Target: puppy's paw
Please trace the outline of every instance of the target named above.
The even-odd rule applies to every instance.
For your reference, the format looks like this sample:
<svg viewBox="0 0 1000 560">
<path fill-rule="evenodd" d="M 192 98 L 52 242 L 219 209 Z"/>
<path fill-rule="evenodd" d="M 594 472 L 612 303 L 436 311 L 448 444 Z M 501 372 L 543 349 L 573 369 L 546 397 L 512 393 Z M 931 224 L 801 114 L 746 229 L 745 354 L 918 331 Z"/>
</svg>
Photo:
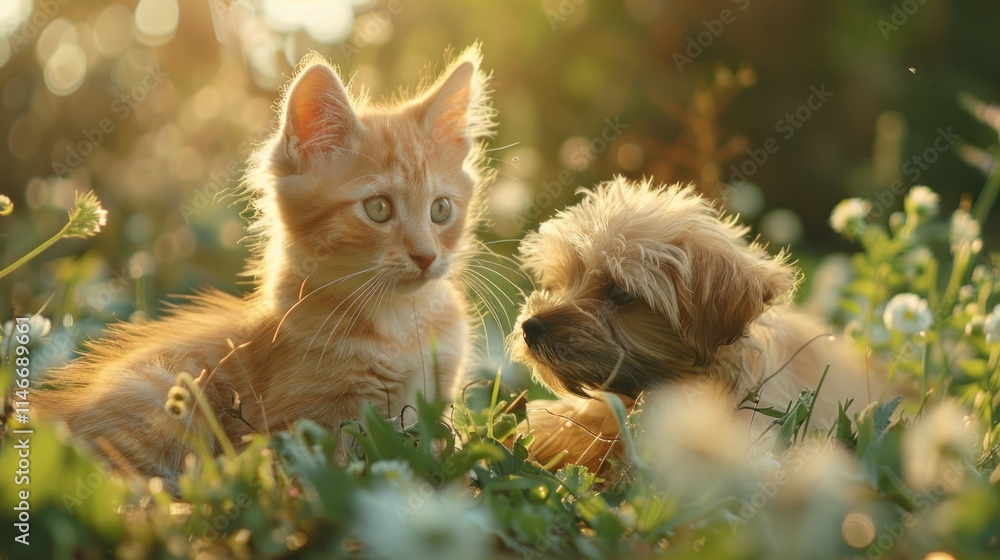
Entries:
<svg viewBox="0 0 1000 560">
<path fill-rule="evenodd" d="M 533 433 L 534 439 L 529 450 L 529 457 L 537 461 L 548 469 L 553 471 L 570 464 L 586 466 L 590 472 L 598 473 L 606 466 L 608 458 L 614 456 L 621 459 L 624 449 L 620 441 L 620 428 L 607 404 L 599 398 L 587 399 L 568 397 L 558 400 L 534 400 L 527 403 L 527 419 L 518 426 L 519 433 Z M 628 408 L 633 406 L 632 401 L 625 401 Z"/>
</svg>

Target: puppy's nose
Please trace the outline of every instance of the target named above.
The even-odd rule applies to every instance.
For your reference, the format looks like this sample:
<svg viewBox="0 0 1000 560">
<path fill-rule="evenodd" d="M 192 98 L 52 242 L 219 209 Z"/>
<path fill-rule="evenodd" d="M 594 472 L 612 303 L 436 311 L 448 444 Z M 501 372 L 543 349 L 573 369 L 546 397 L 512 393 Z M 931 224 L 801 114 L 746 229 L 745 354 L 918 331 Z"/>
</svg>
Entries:
<svg viewBox="0 0 1000 560">
<path fill-rule="evenodd" d="M 543 335 L 549 330 L 547 325 L 543 320 L 536 316 L 533 316 L 524 321 L 522 325 L 523 334 L 525 341 L 528 345 L 532 345 L 537 342 L 537 339 Z"/>
<path fill-rule="evenodd" d="M 422 271 L 426 271 L 436 259 L 436 254 L 430 254 L 426 255 L 422 254 L 411 254 L 410 257 L 417 265 Z"/>
</svg>

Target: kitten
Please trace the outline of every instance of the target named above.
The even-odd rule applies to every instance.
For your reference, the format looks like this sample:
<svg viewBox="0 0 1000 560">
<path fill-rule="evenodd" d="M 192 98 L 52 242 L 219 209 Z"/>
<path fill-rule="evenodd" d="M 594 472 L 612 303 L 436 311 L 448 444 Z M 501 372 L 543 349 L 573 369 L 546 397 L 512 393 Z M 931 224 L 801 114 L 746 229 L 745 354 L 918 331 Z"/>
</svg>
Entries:
<svg viewBox="0 0 1000 560">
<path fill-rule="evenodd" d="M 206 434 L 204 422 L 189 414 L 179 422 L 165 411 L 166 398 L 179 373 L 205 374 L 200 384 L 229 439 L 237 445 L 246 434 L 282 429 L 302 417 L 332 429 L 357 416 L 363 403 L 372 403 L 388 418 L 416 404 L 416 394 L 451 396 L 466 358 L 469 328 L 464 292 L 455 279 L 471 242 L 481 186 L 487 178 L 479 139 L 489 135 L 493 126 L 477 44 L 467 50 L 422 95 L 387 106 L 351 96 L 334 70 L 317 55 L 306 56 L 282 98 L 276 133 L 251 156 L 244 182 L 255 214 L 249 229 L 257 241 L 247 273 L 256 279 L 252 293 L 240 298 L 214 291 L 195 296 L 160 322 L 114 325 L 110 337 L 91 345 L 87 354 L 54 373 L 38 404 L 47 418 L 64 421 L 75 435 L 120 467 L 175 480 L 191 447 L 191 433 Z M 218 454 L 220 443 L 208 435 L 205 439 Z"/>
</svg>

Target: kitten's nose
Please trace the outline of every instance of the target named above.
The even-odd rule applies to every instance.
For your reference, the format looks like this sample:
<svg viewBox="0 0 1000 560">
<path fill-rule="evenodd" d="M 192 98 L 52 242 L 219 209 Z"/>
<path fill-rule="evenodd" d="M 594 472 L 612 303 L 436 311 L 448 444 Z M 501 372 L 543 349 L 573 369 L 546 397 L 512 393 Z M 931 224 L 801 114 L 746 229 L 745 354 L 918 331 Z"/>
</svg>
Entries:
<svg viewBox="0 0 1000 560">
<path fill-rule="evenodd" d="M 436 255 L 434 254 L 425 255 L 421 254 L 416 254 L 418 255 L 411 254 L 410 257 L 417 265 L 422 271 L 426 271 L 436 259 Z"/>
<path fill-rule="evenodd" d="M 529 346 L 535 344 L 539 338 L 549 330 L 547 324 L 541 319 L 536 316 L 533 316 L 524 321 L 522 325 L 523 334 L 525 341 Z"/>
</svg>

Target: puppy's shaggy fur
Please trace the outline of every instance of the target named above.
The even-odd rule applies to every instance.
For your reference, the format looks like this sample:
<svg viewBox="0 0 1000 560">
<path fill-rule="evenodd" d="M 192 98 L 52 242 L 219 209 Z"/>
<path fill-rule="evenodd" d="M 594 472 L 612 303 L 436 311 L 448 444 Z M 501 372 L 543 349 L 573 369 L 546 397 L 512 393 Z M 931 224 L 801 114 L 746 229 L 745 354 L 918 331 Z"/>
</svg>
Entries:
<svg viewBox="0 0 1000 560">
<path fill-rule="evenodd" d="M 687 187 L 660 187 L 619 178 L 583 192 L 583 200 L 552 218 L 523 240 L 520 249 L 525 269 L 537 279 L 539 288 L 527 298 L 510 341 L 514 357 L 530 366 L 540 381 L 557 392 L 586 399 L 597 391 L 610 391 L 630 397 L 664 385 L 722 389 L 737 405 L 748 393 L 759 394 L 758 406 L 785 409 L 803 389 L 816 389 L 828 363 L 830 368 L 814 409 L 813 422 L 835 418 L 838 401 L 853 397 L 858 410 L 869 401 L 864 358 L 845 343 L 832 339 L 828 328 L 789 306 L 799 276 L 784 252 L 773 258 L 760 244 L 745 242 L 746 230 Z M 529 408 L 529 420 L 536 435 L 534 454 L 543 463 L 567 450 L 562 462 L 596 463 L 618 430 L 602 402 L 571 398 L 555 402 L 533 403 Z M 770 422 L 763 416 L 744 415 L 758 434 Z"/>
</svg>

